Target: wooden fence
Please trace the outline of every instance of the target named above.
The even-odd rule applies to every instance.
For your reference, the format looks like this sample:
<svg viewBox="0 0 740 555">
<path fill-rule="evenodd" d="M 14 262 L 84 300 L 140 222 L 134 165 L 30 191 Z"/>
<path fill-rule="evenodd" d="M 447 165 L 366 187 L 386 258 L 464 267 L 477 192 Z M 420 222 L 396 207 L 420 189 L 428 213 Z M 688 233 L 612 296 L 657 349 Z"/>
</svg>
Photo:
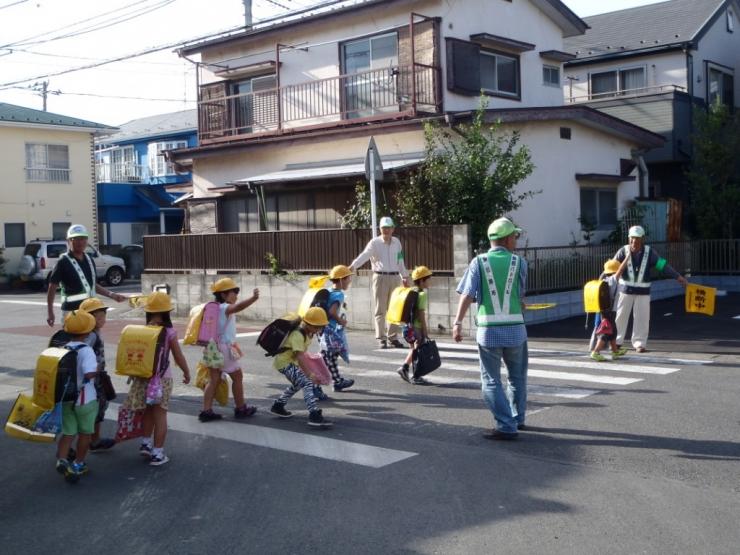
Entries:
<svg viewBox="0 0 740 555">
<path fill-rule="evenodd" d="M 268 253 L 275 257 L 280 269 L 299 272 L 324 272 L 337 264 L 349 264 L 364 248 L 371 237 L 370 229 L 351 230 L 347 229 L 320 229 L 316 230 L 178 235 L 144 236 L 144 267 L 146 272 L 159 272 L 199 270 L 234 271 L 244 270 L 269 271 Z M 417 265 L 426 265 L 439 275 L 453 275 L 453 225 L 444 225 L 431 227 L 400 227 L 394 234 L 403 244 L 406 266 L 410 270 Z"/>
</svg>

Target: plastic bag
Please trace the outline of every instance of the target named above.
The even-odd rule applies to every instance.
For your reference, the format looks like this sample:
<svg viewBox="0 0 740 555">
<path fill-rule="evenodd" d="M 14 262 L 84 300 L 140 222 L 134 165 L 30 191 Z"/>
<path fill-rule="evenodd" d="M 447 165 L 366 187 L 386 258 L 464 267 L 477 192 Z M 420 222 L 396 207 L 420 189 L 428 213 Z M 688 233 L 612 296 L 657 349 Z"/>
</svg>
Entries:
<svg viewBox="0 0 740 555">
<path fill-rule="evenodd" d="M 158 404 L 162 401 L 163 395 L 163 388 L 160 376 L 157 374 L 149 379 L 146 391 L 146 405 L 152 405 Z"/>
<path fill-rule="evenodd" d="M 60 433 L 62 428 L 62 403 L 58 402 L 54 408 L 43 413 L 37 420 L 33 427 L 33 430 L 38 432 L 56 434 Z"/>
<path fill-rule="evenodd" d="M 332 381 L 331 374 L 322 356 L 318 354 L 304 352 L 298 353 L 297 358 L 300 368 L 307 377 L 316 385 L 329 385 Z"/>
<path fill-rule="evenodd" d="M 135 410 L 124 405 L 119 408 L 118 417 L 118 424 L 115 438 L 117 442 L 123 441 L 143 436 L 143 422 L 144 410 Z"/>
<path fill-rule="evenodd" d="M 223 368 L 224 364 L 224 357 L 214 340 L 210 340 L 207 346 L 205 347 L 202 361 L 204 365 L 210 368 Z"/>
<path fill-rule="evenodd" d="M 219 405 L 224 406 L 228 405 L 229 395 L 229 390 L 228 383 L 222 372 L 221 377 L 214 396 Z M 204 391 L 210 380 L 210 370 L 202 362 L 198 362 L 195 382 L 195 386 Z"/>
</svg>

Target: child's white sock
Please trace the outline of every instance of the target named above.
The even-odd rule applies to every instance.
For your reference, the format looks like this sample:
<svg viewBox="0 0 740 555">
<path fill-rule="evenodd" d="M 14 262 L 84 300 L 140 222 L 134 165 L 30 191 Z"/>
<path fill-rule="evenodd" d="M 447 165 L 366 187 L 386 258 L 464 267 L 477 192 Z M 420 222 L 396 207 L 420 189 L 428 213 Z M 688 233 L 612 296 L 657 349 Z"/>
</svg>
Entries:
<svg viewBox="0 0 740 555">
<path fill-rule="evenodd" d="M 142 446 L 146 446 L 150 448 L 152 448 L 152 445 L 153 443 L 151 438 L 142 438 L 141 443 Z"/>
<path fill-rule="evenodd" d="M 153 456 L 157 457 L 162 455 L 163 453 L 163 448 L 156 448 L 156 447 L 152 449 L 152 456 Z"/>
</svg>

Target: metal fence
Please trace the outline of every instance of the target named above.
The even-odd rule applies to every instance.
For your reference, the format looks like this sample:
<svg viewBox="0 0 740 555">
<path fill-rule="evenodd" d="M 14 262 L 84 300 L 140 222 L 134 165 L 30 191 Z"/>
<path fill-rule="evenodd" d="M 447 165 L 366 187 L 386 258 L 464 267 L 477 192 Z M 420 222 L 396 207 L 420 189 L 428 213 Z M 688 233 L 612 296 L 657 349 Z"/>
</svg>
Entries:
<svg viewBox="0 0 740 555">
<path fill-rule="evenodd" d="M 517 251 L 527 259 L 529 267 L 527 290 L 530 294 L 580 289 L 587 281 L 597 278 L 603 270 L 603 263 L 615 255 L 621 245 L 599 245 L 535 248 L 521 249 Z M 650 243 L 650 247 L 666 259 L 671 266 L 682 274 L 725 275 L 740 275 L 740 239 L 733 240 L 705 240 Z"/>
<path fill-rule="evenodd" d="M 324 272 L 337 264 L 349 264 L 364 248 L 371 237 L 370 229 L 353 230 L 345 229 L 321 229 L 317 230 L 148 236 L 144 237 L 144 267 L 146 272 L 156 272 L 200 270 L 233 271 L 246 270 L 269 271 L 268 252 L 272 255 L 281 269 L 299 272 Z M 410 269 L 417 265 L 424 264 L 440 275 L 453 275 L 453 225 L 430 227 L 404 227 L 397 230 L 394 236 L 399 238 L 404 248 L 406 266 Z"/>
</svg>

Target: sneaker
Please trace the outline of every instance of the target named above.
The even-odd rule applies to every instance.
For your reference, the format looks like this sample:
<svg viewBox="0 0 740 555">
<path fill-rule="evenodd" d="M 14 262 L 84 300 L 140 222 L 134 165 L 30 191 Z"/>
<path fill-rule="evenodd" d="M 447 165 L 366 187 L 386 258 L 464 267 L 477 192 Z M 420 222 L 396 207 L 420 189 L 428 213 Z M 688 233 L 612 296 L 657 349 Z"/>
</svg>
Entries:
<svg viewBox="0 0 740 555">
<path fill-rule="evenodd" d="M 308 425 L 312 427 L 317 427 L 321 429 L 326 429 L 332 426 L 333 422 L 329 421 L 324 418 L 322 414 L 322 410 L 318 409 L 309 413 Z"/>
<path fill-rule="evenodd" d="M 66 472 L 69 465 L 70 464 L 68 460 L 64 459 L 58 459 L 55 467 L 57 472 L 64 475 Z"/>
<path fill-rule="evenodd" d="M 139 448 L 139 454 L 144 457 L 151 457 L 152 453 L 152 448 L 150 445 L 146 444 L 141 444 Z"/>
<path fill-rule="evenodd" d="M 484 433 L 483 436 L 485 439 L 494 440 L 514 440 L 518 438 L 518 433 L 514 432 L 503 432 L 496 429 Z"/>
<path fill-rule="evenodd" d="M 409 371 L 408 367 L 404 366 L 401 366 L 397 371 L 397 372 L 402 379 L 407 382 L 410 383 Z"/>
<path fill-rule="evenodd" d="M 280 403 L 279 404 L 276 400 L 273 404 L 270 410 L 270 412 L 282 418 L 291 418 L 294 414 L 290 411 L 286 410 L 285 405 Z"/>
<path fill-rule="evenodd" d="M 599 353 L 595 352 L 590 353 L 590 358 L 598 362 L 603 362 L 607 360 L 604 356 Z"/>
<path fill-rule="evenodd" d="M 257 406 L 250 406 L 245 404 L 243 407 L 237 408 L 234 409 L 234 418 L 239 419 L 250 417 L 254 415 L 257 411 Z"/>
<path fill-rule="evenodd" d="M 647 352 L 647 349 L 645 347 L 641 346 L 639 347 L 637 347 L 636 350 L 637 353 L 643 353 Z"/>
<path fill-rule="evenodd" d="M 87 467 L 82 463 L 72 463 L 67 465 L 64 475 L 65 480 L 70 483 L 76 483 L 80 480 L 81 475 L 87 472 Z"/>
<path fill-rule="evenodd" d="M 612 360 L 616 360 L 620 358 L 626 354 L 628 350 L 621 348 L 616 351 L 612 352 Z"/>
<path fill-rule="evenodd" d="M 79 463 L 74 463 L 72 464 L 76 466 L 77 473 L 81 475 L 87 474 L 88 472 L 88 467 L 86 463 L 87 462 L 81 462 Z"/>
<path fill-rule="evenodd" d="M 353 379 L 341 378 L 339 382 L 335 382 L 332 389 L 336 392 L 342 391 L 349 388 L 353 386 L 355 382 Z"/>
<path fill-rule="evenodd" d="M 323 390 L 320 386 L 315 386 L 313 389 L 313 393 L 317 400 L 320 401 L 324 401 L 329 400 L 329 397 Z"/>
<path fill-rule="evenodd" d="M 216 413 L 212 410 L 205 411 L 201 411 L 198 416 L 198 419 L 202 422 L 208 422 L 216 420 L 220 420 L 223 418 L 221 414 Z"/>
<path fill-rule="evenodd" d="M 394 347 L 395 348 L 406 348 L 400 341 L 396 339 L 393 339 L 389 341 L 390 346 Z"/>
<path fill-rule="evenodd" d="M 157 455 L 153 454 L 150 459 L 149 466 L 160 466 L 165 464 L 170 461 L 164 452 L 163 452 Z"/>
<path fill-rule="evenodd" d="M 423 385 L 421 386 L 431 385 L 431 382 L 427 380 L 422 377 L 411 377 L 409 382 L 413 385 Z"/>
<path fill-rule="evenodd" d="M 388 349 L 388 344 L 386 340 L 378 340 L 378 347 L 381 349 Z"/>
<path fill-rule="evenodd" d="M 90 451 L 94 452 L 97 451 L 101 451 L 106 450 L 112 448 L 116 443 L 114 439 L 108 438 L 101 438 L 97 442 L 90 444 Z"/>
</svg>

